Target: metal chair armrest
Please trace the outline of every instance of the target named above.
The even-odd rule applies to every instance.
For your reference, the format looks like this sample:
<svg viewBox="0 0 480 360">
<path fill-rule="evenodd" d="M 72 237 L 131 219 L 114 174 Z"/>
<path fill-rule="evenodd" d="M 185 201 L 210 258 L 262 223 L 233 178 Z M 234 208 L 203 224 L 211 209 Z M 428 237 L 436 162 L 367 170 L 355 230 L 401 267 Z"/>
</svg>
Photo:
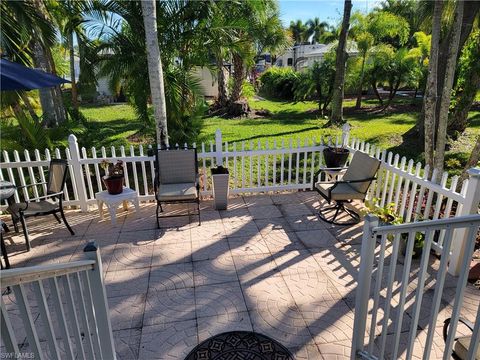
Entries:
<svg viewBox="0 0 480 360">
<path fill-rule="evenodd" d="M 28 200 L 25 201 L 25 203 L 34 202 L 40 200 L 47 199 L 53 197 L 60 197 L 64 193 L 62 190 L 61 192 L 53 193 L 47 195 L 34 198 L 32 198 Z"/>
<path fill-rule="evenodd" d="M 372 177 L 372 178 L 359 179 L 351 180 L 340 180 L 335 182 L 338 183 L 347 183 L 345 184 L 354 183 L 358 183 L 370 181 L 376 180 L 376 177 Z"/>
<path fill-rule="evenodd" d="M 36 186 L 40 185 L 47 184 L 47 182 L 42 182 L 38 183 L 34 183 L 25 185 L 17 186 L 17 190 L 20 189 Z"/>
</svg>

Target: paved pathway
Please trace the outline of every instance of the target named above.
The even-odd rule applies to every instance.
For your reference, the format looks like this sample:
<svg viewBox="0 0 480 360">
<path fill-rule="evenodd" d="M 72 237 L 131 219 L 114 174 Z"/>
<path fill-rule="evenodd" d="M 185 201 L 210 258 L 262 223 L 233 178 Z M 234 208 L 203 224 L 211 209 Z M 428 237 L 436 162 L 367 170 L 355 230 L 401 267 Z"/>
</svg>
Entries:
<svg viewBox="0 0 480 360">
<path fill-rule="evenodd" d="M 99 222 L 95 211 L 85 214 L 70 211 L 67 216 L 76 232 L 74 237 L 69 236 L 67 231 L 53 222 L 35 221 L 32 225 L 32 251 L 25 254 L 22 237 L 16 234 L 11 238 L 17 245 L 9 245 L 13 266 L 25 266 L 82 259 L 84 244 L 95 240 L 101 249 L 115 341 L 119 359 L 183 359 L 196 344 L 220 332 L 236 330 L 252 330 L 272 337 L 290 349 L 298 359 L 349 359 L 352 332 L 354 300 L 361 241 L 361 225 L 348 228 L 331 226 L 319 220 L 313 213 L 319 205 L 315 194 L 311 192 L 231 198 L 229 210 L 220 212 L 212 209 L 209 201 L 202 202 L 202 225 L 198 226 L 194 217 L 189 225 L 187 217 L 162 220 L 162 229 L 156 229 L 154 204 L 143 204 L 138 215 L 118 213 L 118 228 L 112 229 L 109 222 Z M 453 281 L 443 301 L 439 327 L 451 311 Z M 479 298 L 476 290 L 469 288 L 470 308 L 476 308 Z M 412 300 L 407 304 L 406 319 L 403 331 L 408 331 Z M 420 346 L 425 336 L 425 319 L 417 339 Z M 442 344 L 438 327 L 434 357 Z M 178 207 L 170 207 L 170 211 L 177 211 Z M 433 291 L 427 292 L 427 302 Z M 432 275 L 435 267 L 432 261 Z M 381 312 L 377 319 L 382 320 Z"/>
</svg>

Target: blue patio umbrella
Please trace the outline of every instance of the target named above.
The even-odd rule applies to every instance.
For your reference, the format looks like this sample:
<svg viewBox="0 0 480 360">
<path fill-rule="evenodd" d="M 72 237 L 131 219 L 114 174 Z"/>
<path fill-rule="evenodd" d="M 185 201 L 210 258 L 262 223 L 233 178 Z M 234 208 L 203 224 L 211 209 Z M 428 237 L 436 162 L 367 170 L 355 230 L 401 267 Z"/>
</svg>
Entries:
<svg viewBox="0 0 480 360">
<path fill-rule="evenodd" d="M 1 78 L 0 87 L 0 91 L 17 90 L 28 90 L 53 87 L 63 83 L 67 83 L 71 82 L 67 80 L 40 70 L 29 68 L 20 64 L 9 61 L 5 59 L 0 59 L 0 74 Z"/>
</svg>

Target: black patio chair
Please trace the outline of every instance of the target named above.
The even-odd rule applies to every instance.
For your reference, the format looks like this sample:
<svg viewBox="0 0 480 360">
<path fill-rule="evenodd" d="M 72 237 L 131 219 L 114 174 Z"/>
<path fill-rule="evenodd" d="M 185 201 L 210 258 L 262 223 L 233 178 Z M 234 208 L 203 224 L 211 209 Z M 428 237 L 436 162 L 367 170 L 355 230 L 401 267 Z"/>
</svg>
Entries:
<svg viewBox="0 0 480 360">
<path fill-rule="evenodd" d="M 466 336 L 455 337 L 454 340 L 452 353 L 451 355 L 453 359 L 458 360 L 467 360 L 470 345 L 473 346 L 472 339 L 472 335 Z M 449 318 L 444 321 L 443 332 L 443 336 L 445 343 L 448 336 L 448 328 L 450 324 L 452 318 Z M 473 332 L 474 330 L 474 324 L 460 317 L 458 321 L 463 324 L 469 329 Z M 480 346 L 478 346 L 476 354 L 474 354 L 474 359 L 476 360 L 480 359 Z"/>
<path fill-rule="evenodd" d="M 53 215 L 59 224 L 61 221 L 57 214 L 59 213 L 71 235 L 74 235 L 74 232 L 66 220 L 63 208 L 63 200 L 64 190 L 68 169 L 68 162 L 64 159 L 52 159 L 50 163 L 47 182 L 36 183 L 18 187 L 16 189 L 28 188 L 34 186 L 46 184 L 46 193 L 47 194 L 18 203 L 13 203 L 9 205 L 8 210 L 11 215 L 16 231 L 18 222 L 22 224 L 23 231 L 26 243 L 27 250 L 30 250 L 30 242 L 26 220 L 27 218 L 32 217 L 49 215 Z"/>
<path fill-rule="evenodd" d="M 330 204 L 333 200 L 335 205 L 324 207 L 318 210 L 318 216 L 323 220 L 329 223 L 337 225 L 353 225 L 359 222 L 360 218 L 359 214 L 349 208 L 345 207 L 345 203 L 350 202 L 355 199 L 364 200 L 369 187 L 373 181 L 380 165 L 379 160 L 359 151 L 356 151 L 345 173 L 341 179 L 333 182 L 315 182 L 312 187 L 315 190 Z M 338 222 L 337 217 L 340 213 L 344 213 L 350 217 L 351 221 Z M 319 173 L 329 169 L 320 169 L 314 176 L 313 181 L 318 178 Z M 333 217 L 327 217 L 325 213 L 329 211 L 334 211 Z"/>
<path fill-rule="evenodd" d="M 197 213 L 199 220 L 199 225 L 201 225 L 200 212 L 200 191 L 197 152 L 195 148 L 186 148 L 184 149 L 178 149 L 158 150 L 156 154 L 156 174 L 154 182 L 155 196 L 157 203 L 156 213 L 157 219 L 157 227 L 160 229 L 159 218 L 189 216 L 190 212 L 186 215 L 180 214 L 166 215 L 160 216 L 159 213 L 163 212 L 162 203 L 197 203 Z"/>
</svg>

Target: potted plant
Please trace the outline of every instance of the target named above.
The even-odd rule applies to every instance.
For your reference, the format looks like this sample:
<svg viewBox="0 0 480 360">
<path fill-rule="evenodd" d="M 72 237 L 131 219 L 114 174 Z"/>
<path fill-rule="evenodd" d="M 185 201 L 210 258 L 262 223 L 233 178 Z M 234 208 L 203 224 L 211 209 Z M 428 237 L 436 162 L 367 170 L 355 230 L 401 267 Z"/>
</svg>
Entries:
<svg viewBox="0 0 480 360">
<path fill-rule="evenodd" d="M 325 164 L 327 168 L 340 168 L 344 167 L 348 159 L 350 153 L 348 149 L 343 146 L 339 147 L 334 147 L 331 146 L 324 148 L 323 153 Z"/>
<path fill-rule="evenodd" d="M 219 166 L 215 168 L 211 168 L 212 177 L 214 204 L 214 208 L 218 210 L 226 210 L 228 205 L 229 187 L 229 173 L 228 169 L 222 166 Z"/>
<path fill-rule="evenodd" d="M 371 202 L 366 200 L 365 204 L 368 210 L 364 212 L 374 215 L 378 217 L 380 226 L 393 225 L 401 224 L 404 222 L 402 217 L 395 212 L 395 203 L 390 203 L 382 207 L 378 205 L 378 199 L 374 198 Z M 412 257 L 415 259 L 420 257 L 422 253 L 424 244 L 425 234 L 421 232 L 416 232 L 414 242 Z M 409 234 L 405 233 L 401 235 L 400 242 L 400 251 L 403 256 L 405 256 L 407 248 L 408 235 Z M 390 241 L 394 240 L 390 233 L 389 239 Z"/>
<path fill-rule="evenodd" d="M 103 160 L 99 165 L 104 169 L 105 173 L 102 179 L 106 187 L 109 194 L 114 195 L 122 193 L 123 189 L 124 175 L 123 161 L 118 160 L 115 164 L 107 160 Z"/>
</svg>

